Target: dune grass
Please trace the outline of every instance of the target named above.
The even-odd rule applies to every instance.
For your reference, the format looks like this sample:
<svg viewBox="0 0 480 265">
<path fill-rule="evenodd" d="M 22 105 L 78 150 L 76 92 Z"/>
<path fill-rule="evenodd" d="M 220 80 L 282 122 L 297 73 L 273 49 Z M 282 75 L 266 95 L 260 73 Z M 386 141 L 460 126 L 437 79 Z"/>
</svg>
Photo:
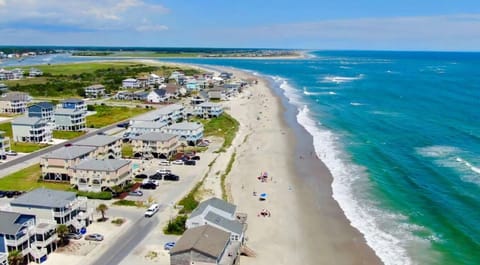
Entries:
<svg viewBox="0 0 480 265">
<path fill-rule="evenodd" d="M 87 116 L 86 119 L 87 127 L 92 128 L 99 128 L 104 127 L 123 120 L 130 118 L 149 111 L 151 109 L 141 108 L 129 108 L 124 106 L 118 107 L 120 106 L 110 106 L 103 105 L 99 106 L 95 106 L 96 115 Z"/>
</svg>

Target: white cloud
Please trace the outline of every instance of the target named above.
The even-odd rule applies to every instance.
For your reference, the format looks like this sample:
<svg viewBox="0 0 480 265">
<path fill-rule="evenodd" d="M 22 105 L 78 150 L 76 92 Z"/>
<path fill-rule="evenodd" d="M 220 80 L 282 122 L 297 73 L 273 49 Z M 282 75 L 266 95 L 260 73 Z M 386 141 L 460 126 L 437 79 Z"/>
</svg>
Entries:
<svg viewBox="0 0 480 265">
<path fill-rule="evenodd" d="M 1 8 L 5 6 L 6 6 L 6 0 L 0 0 L 0 8 Z"/>
<path fill-rule="evenodd" d="M 147 25 L 141 25 L 136 28 L 136 30 L 140 32 L 157 31 L 163 31 L 168 30 L 168 27 L 164 25 L 151 25 L 145 24 Z"/>
</svg>

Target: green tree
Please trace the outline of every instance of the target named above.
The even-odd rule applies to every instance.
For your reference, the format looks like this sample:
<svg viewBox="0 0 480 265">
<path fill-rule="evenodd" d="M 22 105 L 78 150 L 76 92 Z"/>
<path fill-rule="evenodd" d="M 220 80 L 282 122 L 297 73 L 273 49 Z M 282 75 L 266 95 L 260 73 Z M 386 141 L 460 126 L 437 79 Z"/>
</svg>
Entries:
<svg viewBox="0 0 480 265">
<path fill-rule="evenodd" d="M 107 220 L 105 218 L 105 214 L 108 209 L 108 206 L 102 203 L 97 206 L 96 211 L 101 213 L 102 217 L 101 220 L 103 221 Z"/>
<path fill-rule="evenodd" d="M 16 250 L 9 252 L 8 257 L 8 263 L 11 265 L 19 265 L 21 264 L 23 260 L 23 255 L 22 257 L 21 251 L 17 250 Z"/>
<path fill-rule="evenodd" d="M 69 233 L 69 229 L 66 224 L 61 224 L 57 226 L 57 235 L 59 236 L 61 245 L 65 245 L 67 242 L 67 234 Z"/>
</svg>

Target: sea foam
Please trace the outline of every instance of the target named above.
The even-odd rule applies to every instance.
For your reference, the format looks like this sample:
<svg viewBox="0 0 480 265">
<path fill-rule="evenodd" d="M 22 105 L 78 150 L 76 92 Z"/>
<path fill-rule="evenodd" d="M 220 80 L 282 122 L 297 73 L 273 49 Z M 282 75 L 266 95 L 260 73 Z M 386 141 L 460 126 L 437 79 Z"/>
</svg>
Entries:
<svg viewBox="0 0 480 265">
<path fill-rule="evenodd" d="M 333 176 L 332 190 L 334 199 L 338 202 L 352 226 L 358 229 L 364 236 L 368 244 L 386 265 L 407 265 L 414 264 L 409 256 L 406 248 L 407 242 L 412 242 L 423 247 L 429 247 L 429 242 L 416 237 L 413 232 L 426 229 L 409 223 L 407 218 L 402 215 L 381 210 L 373 201 L 365 197 L 368 192 L 355 192 L 361 185 L 368 189 L 369 184 L 368 178 L 365 174 L 365 169 L 350 162 L 346 154 L 338 147 L 339 139 L 333 132 L 325 129 L 320 129 L 321 123 L 315 121 L 311 117 L 309 108 L 304 104 L 296 89 L 289 85 L 288 81 L 279 77 L 274 77 L 275 81 L 284 92 L 285 96 L 298 108 L 297 120 L 313 137 L 316 154 L 326 164 Z"/>
<path fill-rule="evenodd" d="M 351 82 L 355 80 L 359 80 L 363 78 L 364 76 L 365 75 L 361 74 L 354 77 L 337 76 L 333 76 L 329 75 L 323 77 L 322 82 L 325 83 L 332 83 L 339 84 L 344 83 Z"/>
</svg>

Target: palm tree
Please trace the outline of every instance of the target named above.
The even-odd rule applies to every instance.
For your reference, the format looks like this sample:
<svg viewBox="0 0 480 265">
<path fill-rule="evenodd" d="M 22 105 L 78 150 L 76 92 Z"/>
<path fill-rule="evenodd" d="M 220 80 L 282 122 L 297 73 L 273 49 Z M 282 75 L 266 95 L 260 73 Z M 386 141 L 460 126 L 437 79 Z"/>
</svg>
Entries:
<svg viewBox="0 0 480 265">
<path fill-rule="evenodd" d="M 19 265 L 21 264 L 23 260 L 23 255 L 22 257 L 21 251 L 17 250 L 12 250 L 14 251 L 9 252 L 8 257 L 8 264 L 13 265 Z"/>
<path fill-rule="evenodd" d="M 108 209 L 108 206 L 102 203 L 103 204 L 98 205 L 96 209 L 96 211 L 101 213 L 102 217 L 101 220 L 104 221 L 105 219 L 105 213 Z"/>
<path fill-rule="evenodd" d="M 60 239 L 60 241 L 61 245 L 65 245 L 67 241 L 67 234 L 69 233 L 69 229 L 66 224 L 61 224 L 57 226 L 57 233 Z"/>
</svg>

